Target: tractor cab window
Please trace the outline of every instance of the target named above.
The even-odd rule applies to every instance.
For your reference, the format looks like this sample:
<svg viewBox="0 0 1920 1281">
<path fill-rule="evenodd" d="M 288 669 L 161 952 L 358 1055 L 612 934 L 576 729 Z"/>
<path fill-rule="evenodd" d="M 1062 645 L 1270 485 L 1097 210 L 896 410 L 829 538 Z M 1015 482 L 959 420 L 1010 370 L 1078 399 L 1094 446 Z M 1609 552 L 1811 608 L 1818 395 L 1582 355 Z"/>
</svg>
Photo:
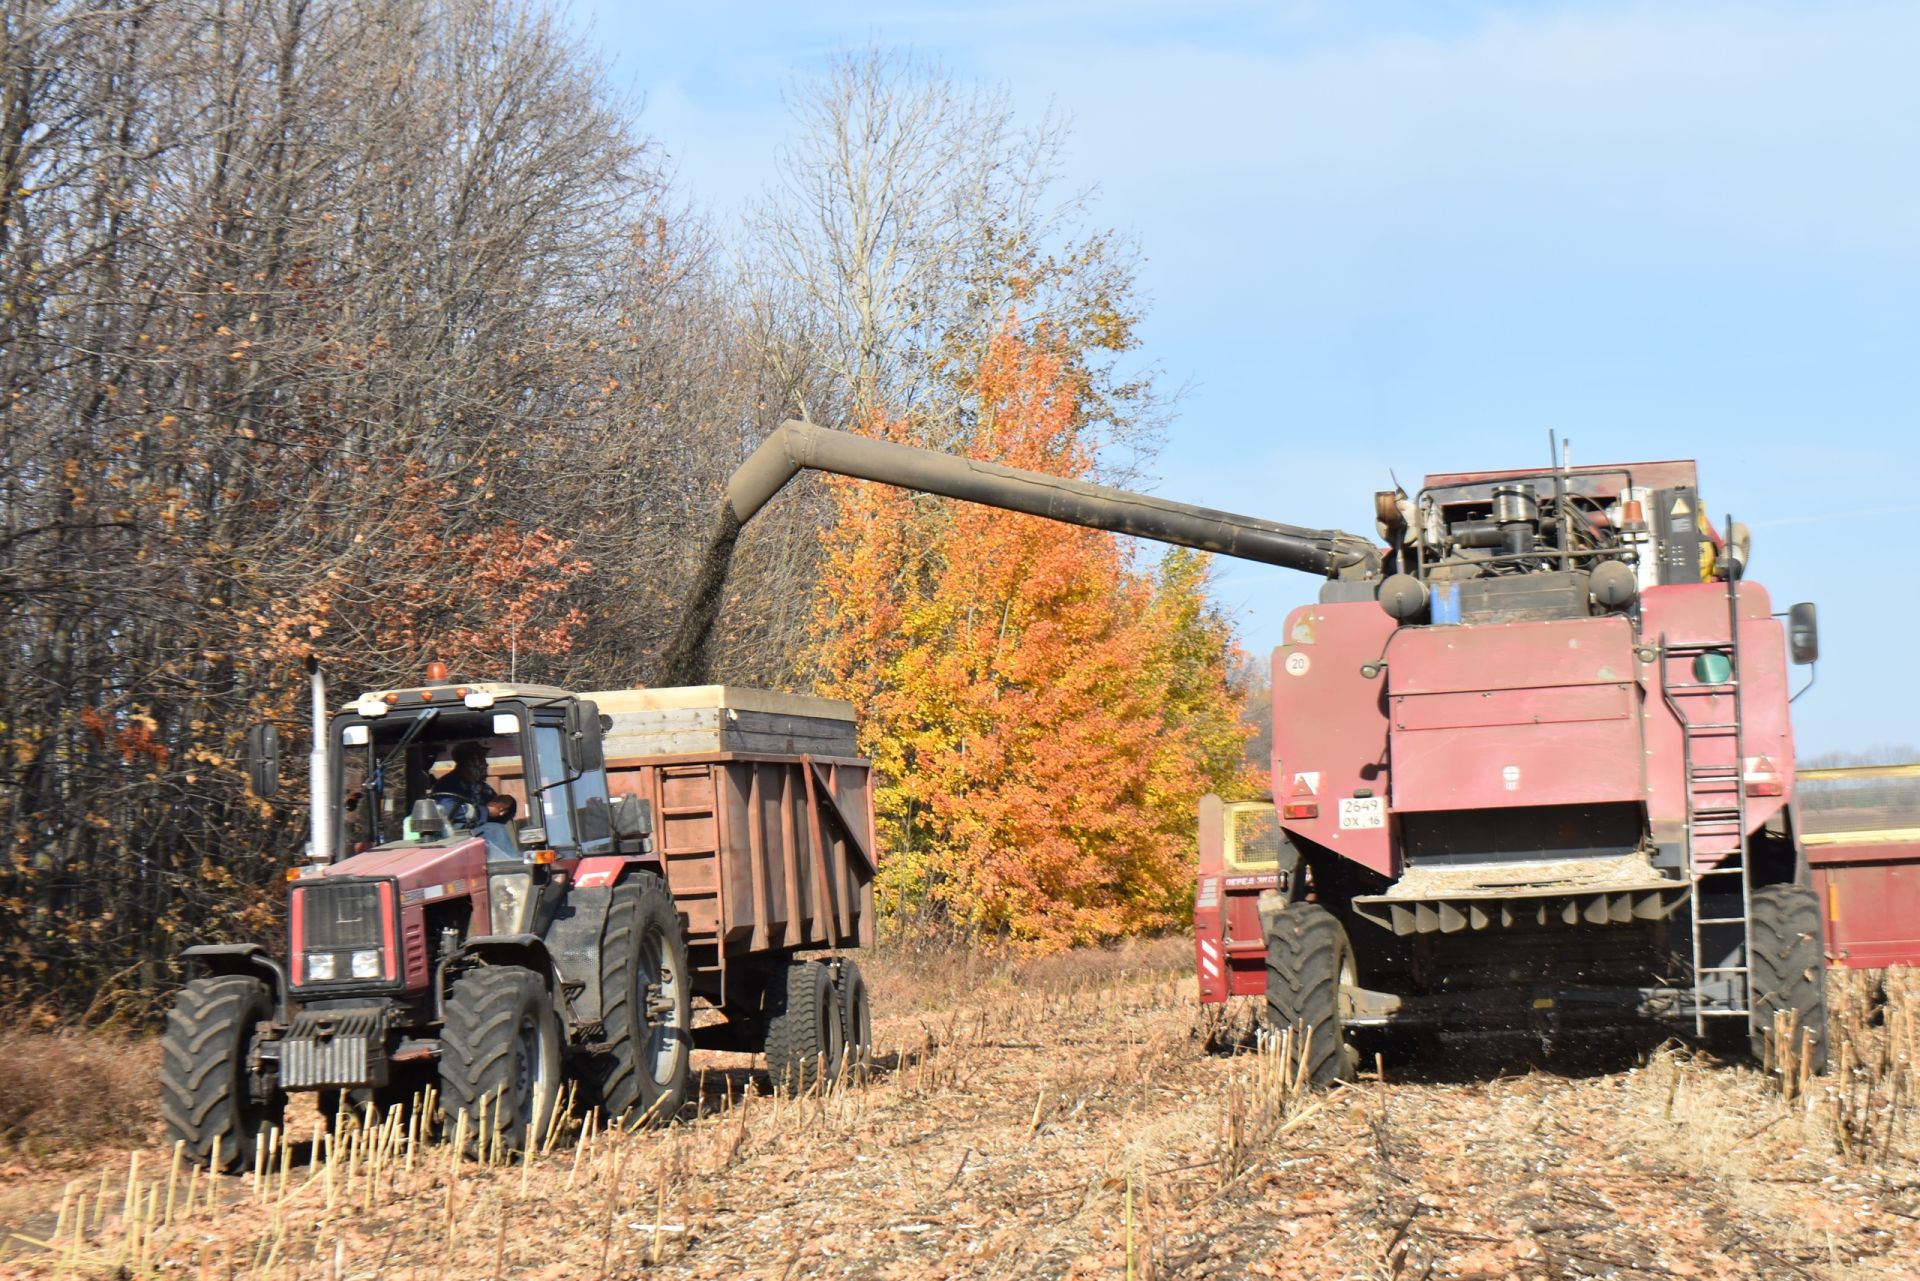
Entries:
<svg viewBox="0 0 1920 1281">
<path fill-rule="evenodd" d="M 534 731 L 536 785 L 539 789 L 537 819 L 545 827 L 548 845 L 561 850 L 569 850 L 576 847 L 572 808 L 562 750 L 562 729 L 556 725 L 537 725 Z"/>
<path fill-rule="evenodd" d="M 419 839 L 410 818 L 419 800 L 434 799 L 455 832 L 488 829 L 489 838 L 508 845 L 527 812 L 517 717 L 512 714 L 428 708 L 419 712 L 342 725 L 338 730 L 336 790 L 340 857 L 391 843 Z M 488 804 L 507 797 L 509 805 Z M 459 757 L 469 760 L 463 771 Z"/>
</svg>

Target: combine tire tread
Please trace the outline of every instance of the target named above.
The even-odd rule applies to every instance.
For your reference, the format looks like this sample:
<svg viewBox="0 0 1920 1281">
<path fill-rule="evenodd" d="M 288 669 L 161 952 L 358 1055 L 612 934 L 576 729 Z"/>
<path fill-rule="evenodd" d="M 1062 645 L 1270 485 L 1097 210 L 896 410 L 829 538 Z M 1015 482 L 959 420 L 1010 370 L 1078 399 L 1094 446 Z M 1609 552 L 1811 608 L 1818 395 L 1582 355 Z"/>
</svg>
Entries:
<svg viewBox="0 0 1920 1281">
<path fill-rule="evenodd" d="M 1267 1025 L 1276 1036 L 1289 1029 L 1307 1028 L 1308 1079 L 1317 1087 L 1354 1077 L 1354 1057 L 1345 1045 L 1340 1001 L 1341 975 L 1350 951 L 1345 933 L 1335 916 L 1316 904 L 1292 903 L 1277 915 L 1267 939 Z"/>
<path fill-rule="evenodd" d="M 1764 1057 L 1766 1035 L 1771 1032 L 1775 1013 L 1790 1010 L 1798 1012 L 1800 1027 L 1808 1030 L 1815 1071 L 1825 1071 L 1828 1051 L 1824 940 L 1819 897 L 1810 889 L 1795 885 L 1772 885 L 1755 890 L 1750 899 L 1751 985 L 1751 1048 L 1757 1060 Z"/>
<path fill-rule="evenodd" d="M 467 1113 L 466 1139 L 477 1151 L 482 1099 L 486 1100 L 486 1123 L 492 1131 L 486 1150 L 504 1155 L 523 1150 L 529 1141 L 538 1142 L 556 1101 L 559 1076 L 558 1026 L 543 979 L 533 972 L 513 966 L 486 966 L 467 972 L 455 982 L 446 1002 L 440 1066 L 440 1092 L 449 1137 L 457 1133 L 460 1113 Z M 515 1069 L 521 1028 L 529 1016 L 544 1033 L 540 1040 L 545 1082 L 535 1075 L 532 1106 L 521 1096 L 526 1084 Z M 528 1135 L 529 1111 L 535 1133 Z"/>
<path fill-rule="evenodd" d="M 625 1122 L 644 1116 L 657 1125 L 672 1120 L 679 1112 L 689 1089 L 692 1039 L 691 973 L 677 911 L 666 883 L 653 873 L 640 872 L 614 888 L 601 954 L 603 1021 L 607 1052 L 597 1057 L 597 1098 L 608 1117 Z M 672 1018 L 679 1031 L 679 1051 L 668 1081 L 660 1082 L 644 1059 L 651 1030 L 639 991 L 638 975 L 642 948 L 650 931 L 657 931 L 664 943 L 666 964 L 675 968 L 678 1005 Z"/>
<path fill-rule="evenodd" d="M 822 1078 L 823 1061 L 828 1080 L 836 1074 L 843 1051 L 841 999 L 828 966 L 817 961 L 791 962 L 785 970 L 781 1004 L 769 1022 L 765 1050 L 773 1086 L 798 1094 L 813 1088 Z"/>
<path fill-rule="evenodd" d="M 196 979 L 183 988 L 169 1012 L 162 1041 L 161 1108 L 169 1142 L 184 1142 L 187 1157 L 203 1165 L 212 1163 L 216 1139 L 219 1146 L 219 1169 L 224 1172 L 251 1168 L 262 1126 L 279 1125 L 283 1117 L 284 1095 L 264 1104 L 253 1101 L 247 1057 L 259 1023 L 272 1017 L 273 1001 L 267 983 L 255 978 L 231 975 Z"/>
</svg>

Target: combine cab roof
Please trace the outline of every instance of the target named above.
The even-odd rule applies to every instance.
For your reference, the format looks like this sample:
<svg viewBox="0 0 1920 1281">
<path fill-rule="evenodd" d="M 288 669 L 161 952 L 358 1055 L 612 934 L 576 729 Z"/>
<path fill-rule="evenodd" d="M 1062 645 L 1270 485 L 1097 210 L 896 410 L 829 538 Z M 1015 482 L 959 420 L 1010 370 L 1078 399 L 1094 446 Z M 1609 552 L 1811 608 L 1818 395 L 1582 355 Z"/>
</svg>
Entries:
<svg viewBox="0 0 1920 1281">
<path fill-rule="evenodd" d="M 381 715 L 392 708 L 441 705 L 460 706 L 471 695 L 487 696 L 484 705 L 510 698 L 533 703 L 547 703 L 573 698 L 572 692 L 555 687 L 517 682 L 448 682 L 367 692 L 350 701 L 342 710 L 368 715 L 370 709 L 377 707 L 371 714 Z"/>
<path fill-rule="evenodd" d="M 1577 483 L 1581 492 L 1604 498 L 1615 498 L 1631 476 L 1633 486 L 1651 489 L 1684 487 L 1697 488 L 1697 468 L 1694 460 L 1663 460 L 1642 462 L 1571 467 L 1566 474 Z M 1535 480 L 1551 482 L 1553 470 L 1538 468 L 1431 474 L 1424 479 L 1425 489 L 1445 489 L 1515 480 Z"/>
</svg>

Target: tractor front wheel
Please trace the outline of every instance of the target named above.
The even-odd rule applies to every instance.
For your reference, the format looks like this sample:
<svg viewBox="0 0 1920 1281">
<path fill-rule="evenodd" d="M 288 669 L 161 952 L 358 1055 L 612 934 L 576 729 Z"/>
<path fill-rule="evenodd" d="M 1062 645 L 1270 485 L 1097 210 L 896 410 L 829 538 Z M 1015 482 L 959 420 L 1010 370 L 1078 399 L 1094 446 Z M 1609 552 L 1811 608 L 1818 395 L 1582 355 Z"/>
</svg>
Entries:
<svg viewBox="0 0 1920 1281">
<path fill-rule="evenodd" d="M 1824 1071 L 1827 1064 L 1827 1016 L 1824 941 L 1819 898 L 1810 888 L 1781 884 L 1756 889 L 1750 899 L 1750 1043 L 1755 1059 L 1765 1062 L 1766 1042 L 1772 1035 L 1776 1013 L 1791 1011 L 1797 1015 L 1798 1036 L 1815 1071 Z"/>
<path fill-rule="evenodd" d="M 511 966 L 484 966 L 465 973 L 454 984 L 446 1000 L 439 1087 L 449 1136 L 463 1132 L 477 1154 L 487 1158 L 516 1154 L 542 1142 L 558 1099 L 561 1073 L 560 1027 L 544 980 L 531 971 Z"/>
<path fill-rule="evenodd" d="M 286 1096 L 276 1088 L 262 1090 L 251 1069 L 263 1027 L 272 1018 L 273 996 L 265 981 L 245 976 L 229 975 L 196 979 L 182 989 L 170 1011 L 162 1040 L 161 1109 L 169 1142 L 182 1142 L 189 1159 L 225 1172 L 250 1168 L 263 1130 L 282 1123 Z"/>
<path fill-rule="evenodd" d="M 1354 1052 L 1345 1044 L 1341 997 L 1342 985 L 1354 981 L 1353 952 L 1344 930 L 1335 916 L 1315 903 L 1292 903 L 1270 918 L 1266 962 L 1267 1026 L 1276 1038 L 1290 1031 L 1293 1038 L 1289 1043 L 1295 1063 L 1305 1057 L 1308 1079 L 1318 1087 L 1353 1078 L 1358 1063 Z"/>
<path fill-rule="evenodd" d="M 773 993 L 782 1003 L 769 1022 L 765 1050 L 773 1085 L 799 1095 L 824 1080 L 830 1083 L 837 1075 L 844 1053 L 842 998 L 828 965 L 815 961 L 791 962 L 785 969 L 784 984 Z"/>
<path fill-rule="evenodd" d="M 600 1104 L 611 1119 L 627 1123 L 642 1117 L 655 1124 L 673 1120 L 689 1091 L 692 1041 L 691 974 L 675 903 L 663 879 L 641 871 L 614 888 L 600 961 L 607 1052 L 600 1057 L 597 1085 Z"/>
</svg>

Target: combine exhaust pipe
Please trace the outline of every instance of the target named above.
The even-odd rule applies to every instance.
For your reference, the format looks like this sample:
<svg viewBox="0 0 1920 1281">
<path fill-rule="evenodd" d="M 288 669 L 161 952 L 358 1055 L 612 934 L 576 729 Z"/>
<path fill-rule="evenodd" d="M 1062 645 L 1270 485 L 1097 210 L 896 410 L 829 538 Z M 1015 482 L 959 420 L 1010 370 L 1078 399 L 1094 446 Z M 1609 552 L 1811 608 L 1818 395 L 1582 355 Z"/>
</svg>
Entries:
<svg viewBox="0 0 1920 1281">
<path fill-rule="evenodd" d="M 674 685 L 706 683 L 705 643 L 718 612 L 726 572 L 741 528 L 804 468 L 822 471 L 1029 514 L 1070 524 L 1136 536 L 1332 578 L 1371 579 L 1380 577 L 1380 556 L 1371 541 L 1338 531 L 1307 529 L 880 440 L 789 419 L 767 438 L 730 478 L 720 520 L 678 628 L 662 660 L 661 682 Z"/>
</svg>

